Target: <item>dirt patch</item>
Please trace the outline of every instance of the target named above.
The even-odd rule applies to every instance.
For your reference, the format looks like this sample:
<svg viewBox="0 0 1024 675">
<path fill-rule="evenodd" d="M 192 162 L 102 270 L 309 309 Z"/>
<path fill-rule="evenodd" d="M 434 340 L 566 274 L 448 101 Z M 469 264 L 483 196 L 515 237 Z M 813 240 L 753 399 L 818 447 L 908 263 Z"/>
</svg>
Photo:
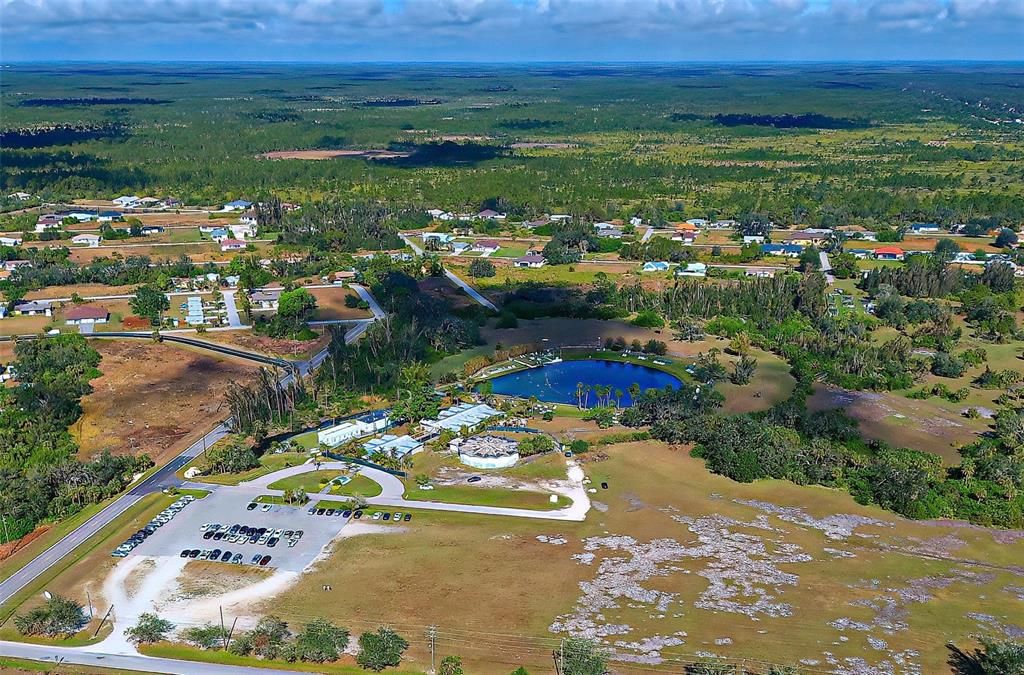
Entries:
<svg viewBox="0 0 1024 675">
<path fill-rule="evenodd" d="M 273 572 L 264 568 L 245 566 L 227 566 L 220 563 L 189 562 L 179 579 L 177 594 L 179 598 L 184 599 L 215 597 L 242 589 L 272 576 Z"/>
<path fill-rule="evenodd" d="M 271 356 L 276 356 L 288 358 L 303 358 L 311 356 L 327 346 L 330 341 L 330 336 L 325 332 L 315 340 L 305 341 L 281 339 L 257 335 L 248 330 L 236 330 L 234 331 L 220 331 L 207 333 L 203 339 L 224 344 L 229 344 L 250 351 Z"/>
<path fill-rule="evenodd" d="M 957 464 L 961 459 L 956 448 L 977 440 L 978 432 L 964 418 L 928 400 L 913 400 L 891 393 L 863 392 L 850 391 L 828 386 L 817 386 L 813 394 L 808 400 L 808 408 L 813 411 L 839 408 L 859 422 L 861 431 L 866 437 L 883 441 L 896 446 L 908 447 L 937 454 L 948 464 Z"/>
<path fill-rule="evenodd" d="M 382 149 L 373 149 L 369 150 L 305 150 L 275 151 L 264 153 L 261 157 L 270 159 L 324 160 L 339 157 L 361 158 L 368 159 L 386 159 L 408 157 L 410 153 L 402 152 L 395 152 Z"/>
<path fill-rule="evenodd" d="M 574 143 L 554 142 L 520 142 L 518 143 L 513 143 L 510 147 L 514 149 L 566 149 L 578 147 L 578 145 Z"/>
<path fill-rule="evenodd" d="M 88 458 L 107 448 L 114 454 L 139 454 L 145 452 L 158 462 L 169 458 L 189 440 L 228 414 L 221 397 L 230 382 L 249 379 L 255 371 L 254 366 L 234 360 L 217 358 L 192 350 L 148 342 L 98 341 L 93 344 L 101 354 L 100 377 L 92 381 L 93 392 L 83 399 L 83 416 L 71 429 L 80 446 L 79 457 Z"/>
<path fill-rule="evenodd" d="M 13 555 L 47 532 L 51 527 L 48 525 L 41 525 L 31 532 L 19 539 L 7 542 L 0 546 L 0 561 L 5 560 Z"/>
<path fill-rule="evenodd" d="M 345 304 L 347 297 L 356 296 L 355 292 L 345 287 L 337 286 L 329 288 L 316 288 L 307 290 L 316 298 L 317 303 L 316 320 L 339 320 L 366 319 L 372 317 L 372 313 L 368 310 L 361 309 L 357 307 L 349 307 Z"/>
</svg>

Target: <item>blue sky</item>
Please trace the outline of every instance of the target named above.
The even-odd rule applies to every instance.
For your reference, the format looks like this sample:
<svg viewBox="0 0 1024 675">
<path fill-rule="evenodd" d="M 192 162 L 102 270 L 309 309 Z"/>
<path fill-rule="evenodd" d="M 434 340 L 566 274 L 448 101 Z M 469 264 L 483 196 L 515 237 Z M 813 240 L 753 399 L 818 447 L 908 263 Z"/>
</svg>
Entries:
<svg viewBox="0 0 1024 675">
<path fill-rule="evenodd" d="M 970 60 L 1024 60 L 1024 0 L 84 0 L 0 0 L 0 60 L 116 60 L 451 61 L 601 61 Z"/>
</svg>

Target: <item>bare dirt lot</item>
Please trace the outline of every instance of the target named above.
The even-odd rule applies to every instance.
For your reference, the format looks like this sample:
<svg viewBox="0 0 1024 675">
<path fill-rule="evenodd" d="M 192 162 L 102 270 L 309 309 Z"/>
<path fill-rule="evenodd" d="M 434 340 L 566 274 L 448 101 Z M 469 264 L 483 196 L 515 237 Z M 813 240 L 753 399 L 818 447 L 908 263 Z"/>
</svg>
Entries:
<svg viewBox="0 0 1024 675">
<path fill-rule="evenodd" d="M 232 345 L 247 350 L 262 354 L 287 358 L 306 358 L 315 354 L 325 347 L 331 340 L 326 330 L 317 340 L 305 341 L 282 339 L 256 335 L 251 330 L 222 331 L 210 332 L 203 336 L 203 340 Z"/>
<path fill-rule="evenodd" d="M 92 381 L 94 391 L 83 399 L 83 417 L 70 429 L 80 444 L 79 456 L 86 458 L 108 448 L 115 454 L 147 452 L 156 462 L 168 458 L 185 443 L 227 415 L 221 396 L 230 382 L 250 378 L 255 371 L 253 366 L 236 360 L 216 358 L 200 352 L 174 346 L 143 341 L 110 340 L 92 342 L 102 356 L 100 367 L 102 376 Z"/>
<path fill-rule="evenodd" d="M 135 293 L 136 285 L 112 286 L 101 284 L 78 284 L 65 286 L 51 286 L 41 289 L 28 291 L 24 297 L 29 300 L 42 299 L 69 298 L 75 293 L 84 298 L 95 296 L 126 295 Z"/>
<path fill-rule="evenodd" d="M 260 156 L 269 159 L 285 159 L 318 160 L 330 159 L 340 157 L 376 159 L 407 157 L 410 153 L 388 151 L 383 149 L 373 149 L 369 150 L 300 150 L 267 152 Z"/>
<path fill-rule="evenodd" d="M 315 288 L 307 290 L 316 298 L 317 304 L 316 320 L 338 320 L 371 318 L 371 311 L 358 308 L 347 307 L 345 303 L 347 297 L 357 295 L 353 290 L 339 286 L 328 288 Z"/>
</svg>

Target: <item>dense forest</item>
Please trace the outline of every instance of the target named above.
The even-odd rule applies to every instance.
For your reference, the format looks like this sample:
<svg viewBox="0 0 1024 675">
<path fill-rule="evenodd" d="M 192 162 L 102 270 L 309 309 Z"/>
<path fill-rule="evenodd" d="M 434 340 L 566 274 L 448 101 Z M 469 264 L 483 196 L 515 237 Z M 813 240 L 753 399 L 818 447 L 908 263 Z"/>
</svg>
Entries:
<svg viewBox="0 0 1024 675">
<path fill-rule="evenodd" d="M 16 345 L 13 366 L 18 375 L 18 387 L 0 389 L 0 508 L 5 516 L 4 541 L 19 538 L 45 520 L 66 518 L 86 506 L 117 494 L 125 488 L 135 473 L 151 465 L 149 457 L 113 456 L 106 453 L 86 462 L 76 459 L 77 445 L 67 429 L 81 416 L 80 398 L 91 391 L 90 380 L 98 376 L 99 355 L 82 336 L 73 334 L 44 339 L 21 341 Z"/>
</svg>

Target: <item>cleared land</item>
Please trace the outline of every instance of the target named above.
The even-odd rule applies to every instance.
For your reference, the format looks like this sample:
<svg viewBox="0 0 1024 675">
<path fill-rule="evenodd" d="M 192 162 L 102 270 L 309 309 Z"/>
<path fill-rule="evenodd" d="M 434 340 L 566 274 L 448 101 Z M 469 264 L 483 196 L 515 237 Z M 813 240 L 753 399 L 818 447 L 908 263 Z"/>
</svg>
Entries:
<svg viewBox="0 0 1024 675">
<path fill-rule="evenodd" d="M 306 341 L 281 339 L 257 335 L 250 330 L 232 330 L 230 331 L 211 331 L 201 337 L 205 340 L 230 345 L 258 353 L 270 356 L 293 359 L 303 359 L 311 357 L 324 348 L 330 341 L 329 334 L 325 331 L 318 339 Z"/>
<path fill-rule="evenodd" d="M 838 492 L 771 481 L 742 485 L 708 473 L 700 462 L 657 442 L 612 446 L 606 460 L 584 465 L 590 478 L 610 485 L 593 496 L 598 502 L 585 523 L 552 524 L 461 514 L 419 513 L 403 533 L 370 534 L 337 542 L 333 555 L 264 608 L 289 618 L 327 614 L 358 630 L 386 620 L 412 637 L 411 657 L 422 667 L 429 656 L 419 635 L 428 623 L 440 625 L 440 651 L 461 653 L 474 673 L 506 673 L 520 663 L 542 669 L 550 666 L 550 651 L 563 631 L 602 633 L 622 656 L 635 658 L 654 650 L 666 665 L 700 652 L 729 657 L 791 663 L 804 658 L 811 667 L 851 666 L 857 658 L 886 672 L 900 662 L 918 664 L 923 672 L 941 672 L 946 658 L 942 645 L 950 639 L 964 643 L 971 632 L 1002 633 L 1020 628 L 1024 600 L 1006 589 L 1023 585 L 1024 572 L 1017 563 L 1024 552 L 1024 533 L 994 532 L 957 524 L 908 522 L 877 509 L 862 507 Z"/>
<path fill-rule="evenodd" d="M 108 448 L 113 454 L 147 453 L 158 463 L 169 458 L 186 443 L 228 415 L 221 396 L 231 382 L 249 379 L 256 370 L 250 364 L 236 360 L 213 357 L 199 351 L 142 341 L 109 340 L 92 343 L 102 356 L 101 377 L 92 381 L 93 392 L 83 399 L 83 416 L 70 430 L 80 445 L 79 456 L 86 458 Z"/>
<path fill-rule="evenodd" d="M 317 160 L 330 159 L 338 157 L 373 159 L 407 157 L 410 153 L 402 152 L 395 152 L 382 149 L 376 150 L 309 150 L 275 151 L 264 153 L 260 156 L 269 159 L 286 159 Z"/>
<path fill-rule="evenodd" d="M 367 309 L 361 309 L 357 307 L 349 307 L 345 305 L 346 298 L 351 296 L 358 297 L 354 291 L 348 288 L 340 287 L 306 289 L 316 298 L 317 308 L 315 319 L 320 321 L 329 320 L 364 319 L 372 317 L 372 313 Z"/>
</svg>

